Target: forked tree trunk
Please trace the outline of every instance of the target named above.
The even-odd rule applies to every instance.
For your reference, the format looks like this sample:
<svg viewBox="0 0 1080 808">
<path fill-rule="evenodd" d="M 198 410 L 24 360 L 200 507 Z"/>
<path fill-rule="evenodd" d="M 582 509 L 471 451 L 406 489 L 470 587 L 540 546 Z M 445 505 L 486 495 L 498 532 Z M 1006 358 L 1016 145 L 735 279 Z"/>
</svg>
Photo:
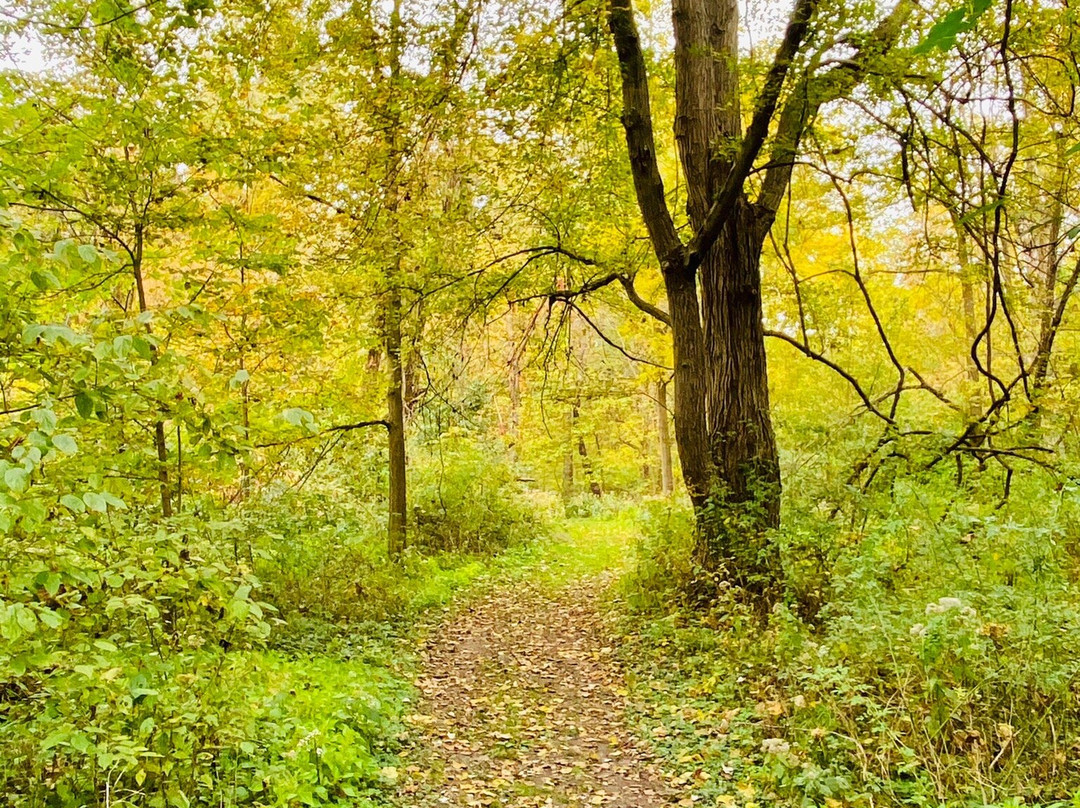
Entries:
<svg viewBox="0 0 1080 808">
<path fill-rule="evenodd" d="M 609 0 L 609 22 L 621 71 L 624 131 L 637 202 L 664 279 L 674 358 L 674 429 L 684 480 L 697 515 L 699 560 L 710 570 L 724 568 L 731 577 L 760 591 L 771 590 L 779 569 L 767 538 L 769 528 L 779 525 L 780 480 L 777 450 L 770 414 L 762 317 L 760 263 L 763 241 L 783 201 L 803 133 L 822 104 L 842 96 L 862 80 L 872 61 L 893 48 L 913 7 L 911 0 L 901 0 L 844 63 L 815 76 L 803 75 L 780 105 L 788 71 L 810 27 L 818 0 L 796 0 L 782 40 L 755 101 L 753 114 L 744 130 L 740 107 L 737 0 L 673 0 L 675 91 L 674 133 L 686 182 L 691 239 L 683 243 L 669 209 L 657 160 L 646 64 L 630 0 Z M 747 181 L 761 149 L 774 129 L 771 153 L 754 202 L 749 200 Z"/>
</svg>

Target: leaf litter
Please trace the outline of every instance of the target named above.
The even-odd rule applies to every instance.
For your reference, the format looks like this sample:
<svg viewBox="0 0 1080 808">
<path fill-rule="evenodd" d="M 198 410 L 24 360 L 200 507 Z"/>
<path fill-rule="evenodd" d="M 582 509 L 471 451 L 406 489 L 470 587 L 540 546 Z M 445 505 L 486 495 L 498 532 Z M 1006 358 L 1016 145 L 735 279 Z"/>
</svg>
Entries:
<svg viewBox="0 0 1080 808">
<path fill-rule="evenodd" d="M 627 693 L 614 648 L 604 631 L 597 600 L 607 577 L 581 579 L 553 593 L 533 582 L 517 581 L 496 587 L 447 618 L 430 634 L 421 650 L 423 669 L 416 683 L 422 696 L 420 711 L 408 717 L 410 743 L 398 793 L 402 804 L 412 807 L 554 808 L 558 806 L 605 806 L 609 808 L 657 808 L 678 803 L 678 797 L 650 754 L 636 742 L 626 722 Z"/>
</svg>

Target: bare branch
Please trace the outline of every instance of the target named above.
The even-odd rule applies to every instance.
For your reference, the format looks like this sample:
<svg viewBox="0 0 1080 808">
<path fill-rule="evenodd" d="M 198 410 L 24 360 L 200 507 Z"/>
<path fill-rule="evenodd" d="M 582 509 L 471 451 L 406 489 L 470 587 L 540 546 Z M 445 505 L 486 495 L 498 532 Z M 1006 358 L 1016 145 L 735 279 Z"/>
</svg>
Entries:
<svg viewBox="0 0 1080 808">
<path fill-rule="evenodd" d="M 630 354 L 626 349 L 615 342 L 606 335 L 588 316 L 581 308 L 571 301 L 564 301 L 565 305 L 576 311 L 604 342 L 632 361 L 648 365 L 666 370 L 672 370 L 668 366 Z"/>
<path fill-rule="evenodd" d="M 377 419 L 349 424 L 331 426 L 321 431 L 289 440 L 255 444 L 254 448 L 268 448 L 282 446 L 290 446 L 305 441 L 324 437 L 330 433 L 350 431 L 375 426 L 382 426 L 389 429 L 389 421 L 382 419 Z"/>
<path fill-rule="evenodd" d="M 895 423 L 894 418 L 883 413 L 876 407 L 857 380 L 847 371 L 823 355 L 813 350 L 809 346 L 782 332 L 770 330 L 764 330 L 764 336 L 779 339 L 793 346 L 806 356 L 827 366 L 843 378 L 852 388 L 862 401 L 867 410 L 879 418 L 891 424 Z"/>
<path fill-rule="evenodd" d="M 650 303 L 642 298 L 635 288 L 633 275 L 619 275 L 618 278 L 623 287 L 630 302 L 642 311 L 669 327 L 671 326 L 671 317 L 667 312 L 655 305 Z"/>
<path fill-rule="evenodd" d="M 890 51 L 896 44 L 907 20 L 915 8 L 914 0 L 900 0 L 893 10 L 881 20 L 852 58 L 821 74 L 804 77 L 789 96 L 781 112 L 766 174 L 756 204 L 769 224 L 781 204 L 790 179 L 799 144 L 809 123 L 823 104 L 843 97 L 862 81 L 873 61 Z"/>
</svg>

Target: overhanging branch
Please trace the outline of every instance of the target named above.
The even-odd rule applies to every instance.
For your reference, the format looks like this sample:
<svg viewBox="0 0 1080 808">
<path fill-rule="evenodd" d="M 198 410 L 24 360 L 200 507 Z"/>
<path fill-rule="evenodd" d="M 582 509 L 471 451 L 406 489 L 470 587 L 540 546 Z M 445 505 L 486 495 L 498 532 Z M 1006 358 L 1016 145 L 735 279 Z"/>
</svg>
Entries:
<svg viewBox="0 0 1080 808">
<path fill-rule="evenodd" d="M 843 378 L 861 399 L 867 410 L 879 418 L 890 424 L 894 424 L 895 420 L 878 409 L 863 389 L 855 377 L 831 360 L 810 348 L 809 346 L 782 332 L 770 330 L 764 330 L 764 336 L 779 339 L 791 345 L 808 357 L 825 365 Z"/>
</svg>

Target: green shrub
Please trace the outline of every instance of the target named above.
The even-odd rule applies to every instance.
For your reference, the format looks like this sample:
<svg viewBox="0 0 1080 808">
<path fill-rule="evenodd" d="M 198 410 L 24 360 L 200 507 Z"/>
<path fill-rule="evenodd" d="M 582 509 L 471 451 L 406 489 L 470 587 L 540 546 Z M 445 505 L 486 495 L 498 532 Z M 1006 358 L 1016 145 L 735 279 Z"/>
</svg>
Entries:
<svg viewBox="0 0 1080 808">
<path fill-rule="evenodd" d="M 170 524 L 147 525 L 113 512 L 108 521 L 87 516 L 58 521 L 47 545 L 40 536 L 4 539 L 5 570 L 0 595 L 0 746 L 0 793 L 5 804 L 16 806 L 83 806 L 292 805 L 316 792 L 324 802 L 351 804 L 378 787 L 379 757 L 390 736 L 393 710 L 381 706 L 381 690 L 393 691 L 387 676 L 358 666 L 337 668 L 309 660 L 299 665 L 260 650 L 269 634 L 272 609 L 254 598 L 260 584 L 245 564 L 225 557 L 227 524 L 217 530 L 178 518 Z M 301 739 L 318 730 L 325 755 L 306 750 Z M 334 793 L 319 783 L 337 782 Z"/>
<path fill-rule="evenodd" d="M 854 805 L 980 805 L 1022 798 L 1039 805 L 1068 799 L 1080 789 L 1080 588 L 1076 583 L 1074 518 L 1080 499 L 1069 485 L 1046 494 L 1047 487 L 1019 482 L 1009 504 L 970 488 L 958 496 L 952 479 L 937 475 L 896 477 L 885 492 L 870 492 L 861 515 L 840 525 L 827 503 L 795 499 L 778 536 L 789 598 L 762 619 L 733 591 L 720 588 L 710 609 L 687 601 L 683 593 L 698 576 L 689 554 L 690 515 L 651 520 L 636 571 L 625 582 L 628 605 L 645 612 L 627 625 L 626 652 L 639 676 L 651 682 L 652 728 L 663 724 L 661 744 L 673 758 L 701 758 L 710 777 L 699 789 L 706 800 L 817 806 L 831 799 Z"/>
<path fill-rule="evenodd" d="M 498 551 L 533 539 L 542 532 L 542 523 L 517 480 L 513 467 L 499 454 L 459 431 L 449 430 L 427 446 L 431 458 L 416 469 L 411 479 L 411 521 L 414 545 L 427 552 L 481 553 Z"/>
</svg>

